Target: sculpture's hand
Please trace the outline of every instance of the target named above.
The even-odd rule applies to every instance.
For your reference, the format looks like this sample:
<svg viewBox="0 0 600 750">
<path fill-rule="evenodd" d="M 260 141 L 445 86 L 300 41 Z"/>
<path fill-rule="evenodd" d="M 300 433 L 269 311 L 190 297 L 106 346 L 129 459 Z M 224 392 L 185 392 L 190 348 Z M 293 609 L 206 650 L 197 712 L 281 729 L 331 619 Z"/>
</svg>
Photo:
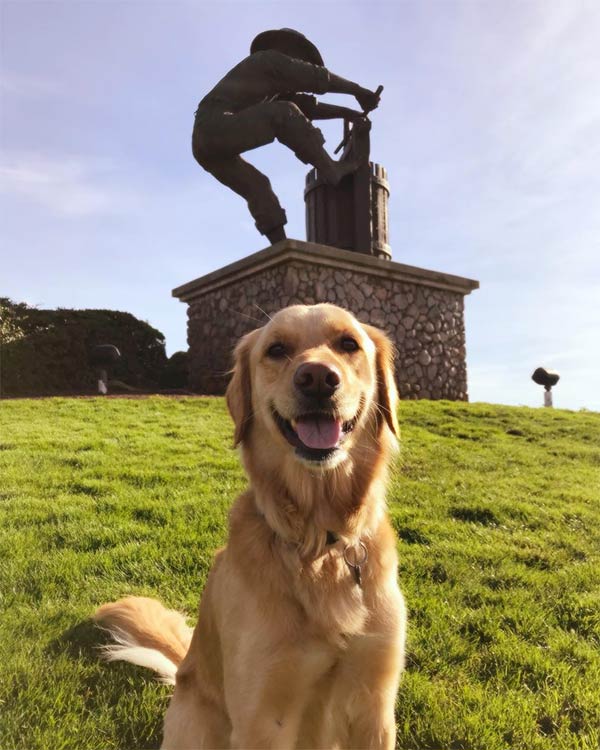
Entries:
<svg viewBox="0 0 600 750">
<path fill-rule="evenodd" d="M 357 134 L 361 134 L 370 132 L 371 126 L 371 120 L 364 114 L 359 117 L 353 120 L 353 133 Z"/>
<path fill-rule="evenodd" d="M 380 101 L 380 94 L 376 91 L 370 91 L 367 89 L 362 89 L 355 97 L 365 114 L 377 108 Z"/>
</svg>

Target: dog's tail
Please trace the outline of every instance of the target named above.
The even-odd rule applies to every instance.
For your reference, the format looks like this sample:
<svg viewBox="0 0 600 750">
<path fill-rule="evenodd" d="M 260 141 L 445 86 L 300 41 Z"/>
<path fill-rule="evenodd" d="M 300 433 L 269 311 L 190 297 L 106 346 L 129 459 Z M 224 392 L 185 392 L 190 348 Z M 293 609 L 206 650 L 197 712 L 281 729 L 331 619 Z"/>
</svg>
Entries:
<svg viewBox="0 0 600 750">
<path fill-rule="evenodd" d="M 103 657 L 109 661 L 121 660 L 151 669 L 158 673 L 162 682 L 175 685 L 175 674 L 189 647 L 193 630 L 187 625 L 184 617 L 181 613 L 166 609 L 159 601 L 149 598 L 131 596 L 103 605 L 95 612 L 93 619 L 101 627 L 109 631 L 115 643 L 102 647 Z"/>
</svg>

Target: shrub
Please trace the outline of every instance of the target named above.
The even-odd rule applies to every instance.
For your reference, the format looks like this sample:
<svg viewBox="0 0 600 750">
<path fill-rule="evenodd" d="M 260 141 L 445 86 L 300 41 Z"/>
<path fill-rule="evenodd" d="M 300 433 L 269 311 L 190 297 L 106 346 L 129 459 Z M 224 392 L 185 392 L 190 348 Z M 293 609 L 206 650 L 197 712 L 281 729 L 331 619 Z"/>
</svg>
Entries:
<svg viewBox="0 0 600 750">
<path fill-rule="evenodd" d="M 0 396 L 26 396 L 87 393 L 95 391 L 97 374 L 90 366 L 88 360 L 91 349 L 98 344 L 113 344 L 119 348 L 122 358 L 109 372 L 109 377 L 120 380 L 135 388 L 143 390 L 155 390 L 162 370 L 167 360 L 165 352 L 165 339 L 162 333 L 129 313 L 107 310 L 41 310 L 0 297 Z"/>
<path fill-rule="evenodd" d="M 176 351 L 168 360 L 161 374 L 159 382 L 160 387 L 166 389 L 186 389 L 188 386 L 189 362 L 189 356 L 188 352 L 182 351 Z"/>
</svg>

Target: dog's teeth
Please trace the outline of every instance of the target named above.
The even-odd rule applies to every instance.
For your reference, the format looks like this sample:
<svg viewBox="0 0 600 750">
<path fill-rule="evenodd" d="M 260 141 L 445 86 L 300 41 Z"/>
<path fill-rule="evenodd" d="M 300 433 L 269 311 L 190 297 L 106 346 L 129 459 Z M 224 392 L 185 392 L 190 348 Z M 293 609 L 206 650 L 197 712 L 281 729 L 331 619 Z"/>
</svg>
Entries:
<svg viewBox="0 0 600 750">
<path fill-rule="evenodd" d="M 293 419 L 289 421 L 294 431 L 296 431 L 297 421 L 294 419 Z"/>
</svg>

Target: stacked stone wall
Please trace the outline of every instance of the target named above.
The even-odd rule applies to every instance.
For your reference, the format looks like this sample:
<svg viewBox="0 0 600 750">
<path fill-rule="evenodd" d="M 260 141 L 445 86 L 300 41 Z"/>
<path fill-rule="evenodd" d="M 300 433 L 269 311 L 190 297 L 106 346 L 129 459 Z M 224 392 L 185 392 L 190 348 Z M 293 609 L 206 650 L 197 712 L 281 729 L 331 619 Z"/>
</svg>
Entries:
<svg viewBox="0 0 600 750">
<path fill-rule="evenodd" d="M 245 333 L 264 324 L 268 316 L 289 305 L 329 302 L 351 310 L 360 321 L 382 328 L 391 338 L 397 347 L 396 376 L 401 398 L 408 399 L 427 398 L 436 399 L 467 400 L 464 299 L 460 293 L 409 282 L 399 282 L 360 270 L 336 269 L 321 265 L 298 261 L 287 261 L 206 292 L 190 303 L 188 310 L 188 341 L 190 349 L 191 386 L 194 391 L 210 394 L 224 394 L 232 362 L 231 353 L 237 340 Z"/>
</svg>

